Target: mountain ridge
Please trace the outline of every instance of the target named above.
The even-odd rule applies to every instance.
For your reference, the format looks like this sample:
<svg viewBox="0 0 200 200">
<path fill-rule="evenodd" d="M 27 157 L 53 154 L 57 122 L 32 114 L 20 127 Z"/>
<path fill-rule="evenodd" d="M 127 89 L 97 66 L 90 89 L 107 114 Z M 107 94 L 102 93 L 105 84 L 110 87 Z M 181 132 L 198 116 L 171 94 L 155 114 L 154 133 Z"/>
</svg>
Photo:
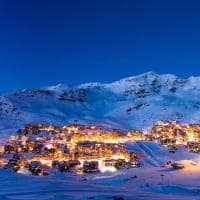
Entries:
<svg viewBox="0 0 200 200">
<path fill-rule="evenodd" d="M 184 122 L 200 122 L 200 77 L 196 77 L 192 76 L 186 79 L 180 78 L 172 74 L 158 74 L 154 72 L 149 72 L 133 76 L 109 83 L 91 83 L 81 84 L 77 86 L 71 86 L 67 84 L 60 84 L 53 86 L 42 87 L 33 89 L 25 89 L 3 95 L 0 96 L 0 130 L 4 130 L 12 127 L 17 128 L 27 123 L 52 123 L 60 125 L 76 122 L 76 123 L 95 124 L 103 124 L 107 126 L 112 126 L 116 128 L 140 128 L 144 129 L 149 128 L 158 120 L 176 120 Z"/>
</svg>

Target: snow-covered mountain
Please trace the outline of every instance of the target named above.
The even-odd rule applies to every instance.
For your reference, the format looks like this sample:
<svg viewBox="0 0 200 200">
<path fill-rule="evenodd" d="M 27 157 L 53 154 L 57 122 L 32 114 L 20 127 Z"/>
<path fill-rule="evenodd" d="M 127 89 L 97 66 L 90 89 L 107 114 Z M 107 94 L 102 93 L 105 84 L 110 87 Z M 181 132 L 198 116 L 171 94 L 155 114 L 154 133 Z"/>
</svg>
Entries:
<svg viewBox="0 0 200 200">
<path fill-rule="evenodd" d="M 103 124 L 119 128 L 150 128 L 155 121 L 163 119 L 178 120 L 182 122 L 191 122 L 193 123 L 200 122 L 200 77 L 191 77 L 187 79 L 182 79 L 170 74 L 160 75 L 153 72 L 148 72 L 143 74 L 123 79 L 109 84 L 95 83 L 90 83 L 84 84 L 74 87 L 64 84 L 48 87 L 44 87 L 37 89 L 28 89 L 0 96 L 0 130 L 11 128 L 18 128 L 24 124 L 33 122 L 52 123 L 59 125 L 70 123 Z"/>
</svg>

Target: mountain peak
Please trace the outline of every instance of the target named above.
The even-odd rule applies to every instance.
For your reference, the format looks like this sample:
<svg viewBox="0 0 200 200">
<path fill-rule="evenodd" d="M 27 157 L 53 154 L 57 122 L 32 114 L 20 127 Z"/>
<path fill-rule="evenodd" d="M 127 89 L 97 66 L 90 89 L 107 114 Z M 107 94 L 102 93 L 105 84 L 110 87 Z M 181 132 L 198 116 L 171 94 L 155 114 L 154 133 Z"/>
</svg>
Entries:
<svg viewBox="0 0 200 200">
<path fill-rule="evenodd" d="M 59 84 L 51 86 L 44 87 L 41 89 L 45 89 L 54 91 L 67 90 L 70 88 L 71 88 L 71 86 L 67 84 L 63 83 L 59 83 Z"/>
</svg>

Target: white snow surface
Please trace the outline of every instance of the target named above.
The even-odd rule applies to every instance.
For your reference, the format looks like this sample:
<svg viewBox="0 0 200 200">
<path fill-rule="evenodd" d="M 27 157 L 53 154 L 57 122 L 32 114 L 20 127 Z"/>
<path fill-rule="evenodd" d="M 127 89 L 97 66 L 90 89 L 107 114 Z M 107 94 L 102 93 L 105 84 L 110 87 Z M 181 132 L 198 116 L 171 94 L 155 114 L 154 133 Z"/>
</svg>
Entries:
<svg viewBox="0 0 200 200">
<path fill-rule="evenodd" d="M 71 123 L 90 124 L 103 125 L 115 128 L 126 129 L 136 128 L 139 129 L 150 129 L 155 121 L 162 120 L 177 120 L 181 122 L 192 123 L 200 123 L 200 77 L 191 77 L 187 79 L 182 79 L 170 74 L 159 75 L 153 72 L 147 72 L 147 73 L 127 78 L 111 83 L 89 83 L 80 85 L 75 87 L 65 84 L 59 84 L 55 86 L 37 88 L 18 91 L 0 96 L 0 142 L 4 141 L 7 137 L 25 124 L 30 123 L 52 123 L 57 126 Z M 17 174 L 0 169 L 0 200 L 69 200 L 78 199 L 82 200 L 91 199 L 99 200 L 106 199 L 114 199 L 137 200 L 143 200 L 148 199 L 152 200 L 161 199 L 167 200 L 192 199 L 200 199 L 200 154 L 189 153 L 184 149 L 180 149 L 174 154 L 169 153 L 168 149 L 158 144 L 151 142 L 126 143 L 128 149 L 137 152 L 141 159 L 143 164 L 142 168 L 128 169 L 121 170 L 115 173 L 95 174 L 85 175 L 81 176 L 72 174 L 56 172 L 48 176 L 42 177 L 36 177 L 31 175 Z M 170 160 L 173 161 L 183 162 L 186 167 L 182 170 L 173 170 L 165 164 Z"/>
<path fill-rule="evenodd" d="M 200 122 L 200 77 L 191 77 L 187 79 L 182 79 L 170 74 L 159 75 L 153 72 L 148 72 L 140 75 L 127 78 L 111 83 L 106 84 L 100 83 L 88 83 L 73 87 L 66 84 L 59 84 L 55 86 L 36 88 L 38 89 L 27 89 L 0 96 L 0 132 L 5 129 L 18 128 L 28 123 L 35 123 L 39 122 L 48 123 L 53 123 L 59 125 L 67 124 L 75 122 L 89 124 L 105 124 L 117 128 L 121 128 L 128 129 L 132 128 L 147 129 L 151 127 L 153 123 L 159 120 L 177 120 L 181 122 L 189 122 L 193 123 Z"/>
<path fill-rule="evenodd" d="M 179 149 L 175 154 L 169 153 L 168 149 L 160 145 L 153 142 L 135 142 L 126 144 L 129 150 L 136 151 L 139 155 L 143 164 L 141 168 L 124 169 L 113 173 L 102 173 L 94 174 L 78 175 L 67 173 L 56 172 L 44 177 L 39 177 L 26 174 L 18 174 L 3 170 L 0 169 L 0 200 L 65 200 L 84 200 L 88 199 L 103 200 L 109 199 L 140 200 L 156 200 L 160 199 L 167 200 L 184 200 L 199 199 L 200 195 L 200 188 L 199 184 L 200 172 L 200 155 L 198 154 L 189 153 L 184 149 Z M 169 166 L 165 165 L 168 160 L 183 162 L 186 167 L 182 170 L 174 170 Z M 195 165 L 191 164 L 195 162 Z"/>
</svg>

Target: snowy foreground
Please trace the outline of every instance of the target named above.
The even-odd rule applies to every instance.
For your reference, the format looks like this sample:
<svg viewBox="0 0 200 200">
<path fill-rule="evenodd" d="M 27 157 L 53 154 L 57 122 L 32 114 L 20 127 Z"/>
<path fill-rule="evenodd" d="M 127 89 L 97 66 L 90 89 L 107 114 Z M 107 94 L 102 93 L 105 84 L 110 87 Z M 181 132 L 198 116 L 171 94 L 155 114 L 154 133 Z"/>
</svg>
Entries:
<svg viewBox="0 0 200 200">
<path fill-rule="evenodd" d="M 149 130 L 157 120 L 175 120 L 185 123 L 200 123 L 200 77 L 191 77 L 187 79 L 183 79 L 169 74 L 161 75 L 151 72 L 119 80 L 112 83 L 90 83 L 77 86 L 70 86 L 65 84 L 61 84 L 54 86 L 31 89 L 27 89 L 6 94 L 0 96 L 0 143 L 5 142 L 8 137 L 26 124 L 31 123 L 35 123 L 54 124 L 60 126 L 73 123 L 93 125 L 102 125 L 106 128 L 113 127 L 123 130 L 137 129 L 142 130 Z M 76 175 L 64 173 L 58 173 L 43 177 L 39 177 L 12 173 L 4 170 L 0 170 L 0 200 L 51 200 L 94 199 L 137 200 L 150 199 L 154 200 L 159 199 L 173 200 L 182 199 L 200 199 L 200 154 L 192 154 L 183 149 L 179 149 L 175 154 L 169 153 L 168 149 L 160 145 L 150 142 L 135 142 L 126 146 L 131 150 L 136 151 L 139 155 L 143 164 L 141 168 L 124 169 L 115 173 L 111 173 L 83 175 Z M 185 168 L 181 170 L 173 170 L 165 163 L 169 161 L 179 161 L 183 163 Z"/>
<path fill-rule="evenodd" d="M 157 199 L 175 200 L 182 199 L 200 199 L 200 155 L 198 154 L 188 153 L 185 149 L 180 149 L 174 154 L 170 153 L 166 148 L 158 144 L 151 142 L 136 142 L 134 143 L 126 144 L 128 149 L 136 151 L 139 155 L 144 165 L 140 168 L 124 169 L 114 173 L 104 173 L 81 175 L 77 175 L 66 173 L 57 172 L 48 176 L 40 177 L 9 172 L 4 170 L 0 170 L 0 199 L 19 200 L 48 200 L 95 199 L 113 199 L 117 200 L 126 199 L 130 200 Z M 165 163 L 169 161 L 179 161 L 184 164 L 185 168 L 181 170 L 174 170 Z"/>
</svg>

